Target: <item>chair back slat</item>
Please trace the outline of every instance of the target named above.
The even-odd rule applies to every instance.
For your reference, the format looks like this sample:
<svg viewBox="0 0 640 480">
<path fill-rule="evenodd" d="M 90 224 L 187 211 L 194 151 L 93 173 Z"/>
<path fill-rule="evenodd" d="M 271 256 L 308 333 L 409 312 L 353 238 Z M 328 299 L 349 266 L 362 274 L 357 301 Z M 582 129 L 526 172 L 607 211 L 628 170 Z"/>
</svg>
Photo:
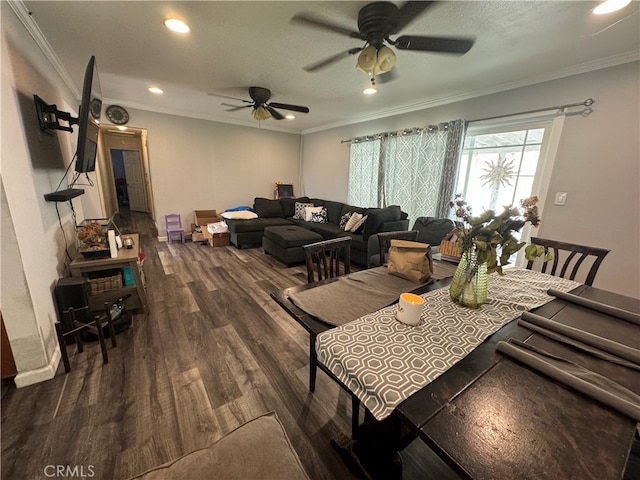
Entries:
<svg viewBox="0 0 640 480">
<path fill-rule="evenodd" d="M 531 270 L 536 265 L 541 264 L 539 270 L 543 273 L 547 273 L 548 264 L 551 263 L 550 275 L 576 280 L 580 272 L 584 279 L 585 285 L 592 285 L 598 270 L 604 258 L 611 250 L 601 248 L 569 243 L 535 237 L 531 237 L 531 244 L 543 246 L 545 253 L 552 252 L 553 260 L 549 262 L 543 262 L 539 259 L 536 261 L 528 261 L 526 268 Z M 568 278 L 566 272 L 570 272 Z"/>
<path fill-rule="evenodd" d="M 340 275 L 340 264 L 342 263 L 342 270 L 345 275 L 350 273 L 350 255 L 351 237 L 340 237 L 338 238 L 314 243 L 303 246 L 307 270 L 307 278 L 309 283 L 319 280 L 336 277 Z"/>
</svg>

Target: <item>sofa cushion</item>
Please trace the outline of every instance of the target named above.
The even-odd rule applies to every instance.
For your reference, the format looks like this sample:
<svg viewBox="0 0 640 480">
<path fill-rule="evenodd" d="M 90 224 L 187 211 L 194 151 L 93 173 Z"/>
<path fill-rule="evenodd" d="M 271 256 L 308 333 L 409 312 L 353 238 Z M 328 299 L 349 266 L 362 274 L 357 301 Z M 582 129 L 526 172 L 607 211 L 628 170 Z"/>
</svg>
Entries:
<svg viewBox="0 0 640 480">
<path fill-rule="evenodd" d="M 320 234 L 324 239 L 331 239 L 336 238 L 339 234 L 344 232 L 337 226 L 331 223 L 310 223 L 304 227 L 310 228 L 313 232 Z"/>
<path fill-rule="evenodd" d="M 296 220 L 305 220 L 306 216 L 306 212 L 305 211 L 307 207 L 314 207 L 314 203 L 308 203 L 296 202 L 295 205 L 295 210 L 294 214 L 292 218 Z"/>
<path fill-rule="evenodd" d="M 277 218 L 259 218 L 244 220 L 229 220 L 226 222 L 230 232 L 235 233 L 257 232 L 262 232 L 266 227 L 270 226 L 291 225 L 292 221 L 282 218 Z"/>
<path fill-rule="evenodd" d="M 310 207 L 308 205 L 305 209 L 304 220 L 308 222 L 311 222 L 314 214 L 319 214 L 324 210 L 324 206 L 314 206 Z M 326 213 L 325 216 L 326 218 Z"/>
<path fill-rule="evenodd" d="M 381 231 L 382 226 L 384 223 L 393 221 L 400 220 L 402 212 L 400 206 L 394 205 L 383 208 L 371 208 L 366 211 L 368 218 L 363 231 L 363 238 L 365 241 L 372 235 Z"/>
<path fill-rule="evenodd" d="M 175 480 L 212 479 L 228 480 L 267 479 L 277 480 L 284 479 L 308 480 L 309 478 L 282 425 L 274 412 L 270 412 L 242 425 L 223 437 L 211 446 L 194 451 L 130 479 L 149 480 Z"/>
<path fill-rule="evenodd" d="M 320 207 L 320 211 L 318 212 L 312 212 L 312 215 L 310 221 L 313 223 L 328 223 L 327 220 L 327 211 L 326 207 Z"/>
<path fill-rule="evenodd" d="M 281 201 L 277 200 L 273 200 L 264 198 L 256 197 L 254 200 L 254 207 L 253 209 L 258 216 L 264 218 L 284 217 Z"/>
<path fill-rule="evenodd" d="M 345 204 L 344 203 L 341 212 L 341 217 L 345 214 L 349 212 L 356 212 L 362 214 L 364 214 L 367 209 L 368 208 L 361 207 L 357 207 Z"/>
<path fill-rule="evenodd" d="M 290 218 L 294 216 L 295 212 L 295 202 L 304 203 L 310 203 L 308 197 L 304 196 L 305 197 L 289 198 L 283 198 L 279 200 L 282 206 L 283 214 L 284 218 Z"/>
<path fill-rule="evenodd" d="M 337 202 L 327 200 L 324 204 L 327 209 L 327 221 L 336 225 L 339 225 L 340 220 L 342 211 L 343 203 L 341 202 Z"/>
</svg>

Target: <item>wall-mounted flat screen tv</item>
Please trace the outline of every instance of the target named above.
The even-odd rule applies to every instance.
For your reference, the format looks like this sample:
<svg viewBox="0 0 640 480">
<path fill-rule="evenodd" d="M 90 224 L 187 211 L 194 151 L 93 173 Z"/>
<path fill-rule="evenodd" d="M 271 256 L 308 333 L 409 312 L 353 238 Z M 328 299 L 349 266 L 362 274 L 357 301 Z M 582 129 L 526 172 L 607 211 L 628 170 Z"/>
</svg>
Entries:
<svg viewBox="0 0 640 480">
<path fill-rule="evenodd" d="M 95 165 L 99 130 L 98 121 L 100 117 L 102 108 L 102 96 L 96 63 L 94 55 L 92 56 L 87 65 L 84 78 L 80 110 L 78 120 L 79 126 L 75 170 L 80 173 L 91 172 L 95 170 Z"/>
</svg>

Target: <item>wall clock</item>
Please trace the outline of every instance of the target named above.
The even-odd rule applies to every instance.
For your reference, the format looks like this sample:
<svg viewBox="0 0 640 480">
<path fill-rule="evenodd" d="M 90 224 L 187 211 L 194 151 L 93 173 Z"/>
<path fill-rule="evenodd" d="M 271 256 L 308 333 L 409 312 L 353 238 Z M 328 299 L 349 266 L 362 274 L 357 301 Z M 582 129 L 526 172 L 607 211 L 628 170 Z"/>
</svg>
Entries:
<svg viewBox="0 0 640 480">
<path fill-rule="evenodd" d="M 126 109 L 120 106 L 116 105 L 110 105 L 106 110 L 106 114 L 109 120 L 114 124 L 118 125 L 122 125 L 126 124 L 129 120 L 129 115 Z"/>
</svg>

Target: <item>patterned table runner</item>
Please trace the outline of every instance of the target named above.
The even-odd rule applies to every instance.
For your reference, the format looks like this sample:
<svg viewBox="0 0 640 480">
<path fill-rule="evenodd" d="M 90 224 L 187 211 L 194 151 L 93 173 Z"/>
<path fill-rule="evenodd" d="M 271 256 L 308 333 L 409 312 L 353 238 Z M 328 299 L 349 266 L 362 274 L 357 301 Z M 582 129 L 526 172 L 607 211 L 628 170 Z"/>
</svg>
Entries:
<svg viewBox="0 0 640 480">
<path fill-rule="evenodd" d="M 420 324 L 413 327 L 398 322 L 395 317 L 397 305 L 384 308 L 341 326 L 318 335 L 316 345 L 318 360 L 329 368 L 364 404 L 378 421 L 387 418 L 398 404 L 432 381 L 468 354 L 488 337 L 523 312 L 542 305 L 554 299 L 545 292 L 550 288 L 566 292 L 578 287 L 580 283 L 524 269 L 509 269 L 504 276 L 491 275 L 488 284 L 488 301 L 482 307 L 476 310 L 458 306 L 449 299 L 448 287 L 423 294 L 425 301 Z"/>
</svg>

